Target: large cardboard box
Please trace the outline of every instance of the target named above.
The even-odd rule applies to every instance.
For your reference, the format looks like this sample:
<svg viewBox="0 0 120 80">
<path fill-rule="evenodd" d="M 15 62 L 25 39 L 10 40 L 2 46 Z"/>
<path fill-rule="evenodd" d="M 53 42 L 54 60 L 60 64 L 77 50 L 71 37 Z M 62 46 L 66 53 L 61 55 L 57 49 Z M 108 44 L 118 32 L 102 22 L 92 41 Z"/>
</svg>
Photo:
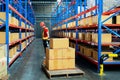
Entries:
<svg viewBox="0 0 120 80">
<path fill-rule="evenodd" d="M 93 59 L 98 60 L 98 52 L 94 50 L 93 51 Z M 114 54 L 112 52 L 102 51 L 101 54 Z M 109 58 L 105 61 L 113 61 L 113 58 Z"/>
<path fill-rule="evenodd" d="M 0 12 L 0 19 L 2 19 L 4 21 L 6 21 L 6 12 Z M 9 13 L 9 22 L 11 22 L 11 15 Z M 0 24 L 4 24 L 2 23 L 4 22 L 0 21 Z"/>
<path fill-rule="evenodd" d="M 78 33 L 78 37 L 81 41 L 82 37 L 82 33 Z"/>
<path fill-rule="evenodd" d="M 84 47 L 84 55 L 89 56 L 87 57 L 92 57 L 91 51 L 94 50 L 92 48 Z"/>
<path fill-rule="evenodd" d="M 63 53 L 63 49 L 52 49 L 46 48 L 46 59 L 62 59 Z"/>
<path fill-rule="evenodd" d="M 5 56 L 4 58 L 0 59 L 0 80 L 3 76 L 4 78 L 7 74 L 7 61 Z"/>
<path fill-rule="evenodd" d="M 85 52 L 85 47 L 84 46 L 80 46 L 80 51 L 83 55 Z"/>
<path fill-rule="evenodd" d="M 71 47 L 64 49 L 52 49 L 46 48 L 46 59 L 70 59 L 68 58 L 72 59 L 70 58 L 75 58 L 75 49 L 73 48 L 69 48 Z"/>
<path fill-rule="evenodd" d="M 97 16 L 93 16 L 92 19 L 92 20 L 94 24 L 98 24 L 98 14 Z M 103 21 L 110 17 L 110 15 L 102 15 L 101 20 L 102 21 Z M 110 19 L 103 23 L 104 24 L 112 24 L 112 18 L 110 18 Z"/>
<path fill-rule="evenodd" d="M 87 33 L 82 33 L 82 37 L 81 40 L 85 40 L 85 34 Z"/>
<path fill-rule="evenodd" d="M 72 38 L 76 38 L 76 32 L 72 32 Z"/>
<path fill-rule="evenodd" d="M 0 43 L 6 43 L 6 32 L 0 32 Z M 10 38 L 9 36 L 9 42 L 11 42 Z M 10 37 L 10 32 L 9 31 L 9 35 Z"/>
<path fill-rule="evenodd" d="M 116 24 L 120 24 L 120 15 L 117 15 L 119 16 L 115 16 L 117 17 L 116 20 Z"/>
<path fill-rule="evenodd" d="M 50 48 L 54 49 L 55 48 L 68 48 L 69 46 L 69 39 L 67 38 L 51 38 L 50 41 Z"/>
<path fill-rule="evenodd" d="M 104 43 L 111 43 L 112 41 L 112 35 L 109 33 L 103 33 L 101 37 L 102 38 L 101 42 Z M 92 42 L 98 43 L 98 34 L 96 33 L 92 33 Z"/>
<path fill-rule="evenodd" d="M 48 70 L 58 70 L 63 69 L 61 70 L 67 69 L 71 69 L 75 68 L 75 59 L 60 59 L 50 60 L 46 59 L 46 66 Z"/>
<path fill-rule="evenodd" d="M 75 67 L 75 59 L 63 59 L 63 69 L 74 69 Z"/>
<path fill-rule="evenodd" d="M 88 25 L 92 25 L 93 24 L 92 21 L 92 17 L 88 17 Z"/>
<path fill-rule="evenodd" d="M 86 33 L 85 36 L 85 40 L 88 41 L 92 41 L 92 33 Z"/>
<path fill-rule="evenodd" d="M 9 49 L 9 57 L 12 58 L 15 54 L 17 51 L 17 47 L 15 46 Z"/>
<path fill-rule="evenodd" d="M 4 57 L 5 57 L 6 51 L 6 45 L 4 44 L 0 44 L 0 59 Z"/>
<path fill-rule="evenodd" d="M 63 54 L 62 58 L 66 58 L 70 59 L 73 58 L 74 60 L 75 56 L 75 48 L 72 48 L 70 47 L 66 49 L 63 49 Z"/>
</svg>

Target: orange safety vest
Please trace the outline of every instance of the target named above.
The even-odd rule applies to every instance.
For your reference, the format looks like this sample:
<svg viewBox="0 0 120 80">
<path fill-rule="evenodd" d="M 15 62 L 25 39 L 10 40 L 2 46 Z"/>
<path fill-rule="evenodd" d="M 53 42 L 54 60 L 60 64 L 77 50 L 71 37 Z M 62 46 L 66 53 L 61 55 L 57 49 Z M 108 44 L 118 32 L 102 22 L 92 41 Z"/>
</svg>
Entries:
<svg viewBox="0 0 120 80">
<path fill-rule="evenodd" d="M 47 40 L 49 37 L 49 31 L 47 27 L 43 29 L 42 38 L 42 39 Z"/>
</svg>

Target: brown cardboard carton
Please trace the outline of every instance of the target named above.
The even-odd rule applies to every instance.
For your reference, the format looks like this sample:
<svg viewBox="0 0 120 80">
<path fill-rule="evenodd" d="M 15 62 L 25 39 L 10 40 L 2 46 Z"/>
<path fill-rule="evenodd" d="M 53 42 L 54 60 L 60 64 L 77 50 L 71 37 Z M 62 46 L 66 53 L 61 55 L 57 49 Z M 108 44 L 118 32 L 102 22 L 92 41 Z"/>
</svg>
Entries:
<svg viewBox="0 0 120 80">
<path fill-rule="evenodd" d="M 112 35 L 109 33 L 104 33 L 103 35 L 102 33 L 102 37 L 101 35 L 102 39 L 101 42 L 104 43 L 111 43 L 112 41 Z M 93 42 L 97 43 L 98 41 L 98 34 L 97 33 L 93 33 L 92 36 L 92 42 Z"/>
<path fill-rule="evenodd" d="M 58 48 L 68 48 L 69 46 L 69 39 L 67 38 L 51 38 L 50 41 L 50 47 L 51 49 Z"/>
<path fill-rule="evenodd" d="M 53 60 L 46 60 L 46 66 L 48 70 L 58 70 L 63 69 L 61 70 L 67 69 L 71 69 L 75 68 L 75 59 L 55 59 Z"/>
<path fill-rule="evenodd" d="M 0 59 L 4 57 L 5 57 L 6 52 L 6 48 L 5 44 L 0 44 Z"/>
<path fill-rule="evenodd" d="M 63 69 L 74 69 L 75 67 L 75 59 L 63 59 Z"/>
<path fill-rule="evenodd" d="M 75 49 L 70 47 L 66 49 L 63 49 L 63 58 L 62 56 L 63 60 L 65 58 L 71 59 L 72 57 L 74 60 L 75 56 Z"/>
<path fill-rule="evenodd" d="M 118 15 L 116 19 L 116 24 L 120 24 L 120 15 Z"/>
<path fill-rule="evenodd" d="M 98 60 L 98 52 L 94 50 L 93 51 L 93 59 Z M 111 52 L 106 52 L 102 51 L 101 54 L 101 55 L 104 54 L 114 54 Z M 113 58 L 109 58 L 105 61 L 113 61 Z"/>
<path fill-rule="evenodd" d="M 91 50 L 92 52 L 92 48 L 90 48 L 84 47 L 84 55 L 89 56 L 87 57 L 92 57 Z"/>
<path fill-rule="evenodd" d="M 85 40 L 88 41 L 92 41 L 92 33 L 86 33 L 85 36 Z"/>
<path fill-rule="evenodd" d="M 46 48 L 46 59 L 60 59 L 64 57 L 62 57 L 63 55 L 63 49 L 50 49 Z"/>
<path fill-rule="evenodd" d="M 6 32 L 0 32 L 0 43 L 6 43 Z M 11 39 L 9 36 L 9 43 L 10 42 L 11 42 L 10 38 Z M 10 33 L 9 31 L 9 35 L 10 37 L 11 36 Z"/>
<path fill-rule="evenodd" d="M 63 69 L 63 60 L 62 59 L 50 60 L 46 59 L 46 66 L 48 70 L 56 70 Z"/>
<path fill-rule="evenodd" d="M 5 57 L 1 59 L 0 60 L 0 79 L 5 76 L 7 75 L 7 64 L 6 57 Z"/>
</svg>

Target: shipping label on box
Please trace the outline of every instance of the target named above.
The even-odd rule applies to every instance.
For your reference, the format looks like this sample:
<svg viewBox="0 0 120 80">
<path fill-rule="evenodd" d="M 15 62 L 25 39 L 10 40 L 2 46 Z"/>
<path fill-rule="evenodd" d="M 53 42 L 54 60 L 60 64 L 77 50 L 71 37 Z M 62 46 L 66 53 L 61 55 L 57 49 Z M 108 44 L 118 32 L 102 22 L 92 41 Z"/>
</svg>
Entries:
<svg viewBox="0 0 120 80">
<path fill-rule="evenodd" d="M 69 46 L 69 39 L 67 38 L 51 38 L 50 41 L 50 47 L 51 49 L 58 48 L 68 48 Z"/>
</svg>

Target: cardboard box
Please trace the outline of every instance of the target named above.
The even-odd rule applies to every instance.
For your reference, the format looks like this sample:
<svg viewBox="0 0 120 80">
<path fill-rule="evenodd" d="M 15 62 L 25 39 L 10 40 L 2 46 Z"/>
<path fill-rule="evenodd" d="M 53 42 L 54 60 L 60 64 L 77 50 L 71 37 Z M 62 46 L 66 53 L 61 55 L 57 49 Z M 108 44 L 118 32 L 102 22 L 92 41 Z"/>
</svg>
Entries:
<svg viewBox="0 0 120 80">
<path fill-rule="evenodd" d="M 85 40 L 85 34 L 87 33 L 82 33 L 82 37 L 81 40 Z"/>
<path fill-rule="evenodd" d="M 15 54 L 17 51 L 17 47 L 15 46 L 10 49 L 9 50 L 9 57 L 12 58 Z"/>
<path fill-rule="evenodd" d="M 50 49 L 46 48 L 46 59 L 70 59 L 68 58 L 72 59 L 70 58 L 75 58 L 75 49 L 73 48 L 69 48 L 71 47 L 64 49 Z"/>
<path fill-rule="evenodd" d="M 92 57 L 91 51 L 94 49 L 90 48 L 84 47 L 84 55 L 89 56 L 87 57 Z"/>
<path fill-rule="evenodd" d="M 82 33 L 78 33 L 78 37 L 81 41 L 82 37 Z"/>
<path fill-rule="evenodd" d="M 88 41 L 92 41 L 92 33 L 86 33 L 85 36 L 85 40 Z"/>
<path fill-rule="evenodd" d="M 80 51 L 83 55 L 85 52 L 85 47 L 84 46 L 80 46 Z"/>
<path fill-rule="evenodd" d="M 92 24 L 93 20 L 92 22 L 92 17 L 89 17 L 88 20 L 88 25 L 92 25 L 93 23 Z"/>
<path fill-rule="evenodd" d="M 46 59 L 59 59 L 63 57 L 63 49 L 50 49 L 46 48 Z"/>
<path fill-rule="evenodd" d="M 47 60 L 46 58 L 46 66 L 48 70 L 58 70 L 63 69 L 61 70 L 67 69 L 71 69 L 75 68 L 75 59 L 61 59 L 51 60 Z"/>
<path fill-rule="evenodd" d="M 5 44 L 6 42 L 6 32 L 0 32 L 0 43 L 1 43 Z M 10 42 L 11 42 L 10 38 L 11 39 L 9 36 L 9 43 Z M 10 33 L 9 31 L 9 35 L 10 37 L 11 36 Z"/>
<path fill-rule="evenodd" d="M 102 37 L 102 38 L 101 42 L 104 43 L 111 43 L 112 41 L 112 35 L 109 33 L 103 33 L 101 37 Z M 97 33 L 93 33 L 92 36 L 92 42 L 98 43 L 98 34 Z"/>
<path fill-rule="evenodd" d="M 6 21 L 6 12 L 0 12 L 0 19 L 2 19 L 4 21 Z M 11 22 L 11 14 L 9 14 L 9 22 Z M 0 21 L 0 24 L 4 24 L 2 23 L 4 22 Z"/>
<path fill-rule="evenodd" d="M 63 59 L 63 69 L 74 69 L 75 67 L 75 59 Z"/>
<path fill-rule="evenodd" d="M 0 59 L 4 57 L 5 57 L 6 53 L 6 45 L 4 44 L 0 44 Z"/>
<path fill-rule="evenodd" d="M 5 56 L 4 58 L 0 59 L 0 79 L 5 76 L 7 75 L 7 61 Z"/>
<path fill-rule="evenodd" d="M 76 32 L 72 32 L 72 38 L 76 38 Z"/>
<path fill-rule="evenodd" d="M 62 56 L 63 54 L 62 58 L 65 59 L 63 58 L 67 59 L 65 58 L 69 59 L 73 58 L 74 60 L 75 56 L 75 49 L 70 47 L 66 49 L 63 49 L 63 50 L 62 54 L 63 52 Z"/>
<path fill-rule="evenodd" d="M 93 16 L 93 19 L 92 20 L 94 24 L 98 24 L 98 14 L 97 16 Z M 101 20 L 102 21 L 106 20 L 109 16 L 110 17 L 110 15 L 102 15 Z M 111 18 L 105 22 L 102 24 L 112 24 L 112 18 Z"/>
<path fill-rule="evenodd" d="M 93 51 L 93 59 L 98 60 L 98 52 L 94 50 Z M 114 54 L 111 52 L 103 52 L 105 51 L 101 52 L 101 54 Z M 113 58 L 109 58 L 105 61 L 113 61 Z"/>
<path fill-rule="evenodd" d="M 116 20 L 116 24 L 120 24 L 120 15 L 117 15 L 119 16 L 115 16 L 117 17 Z"/>
<path fill-rule="evenodd" d="M 69 39 L 67 38 L 51 38 L 50 41 L 50 47 L 51 49 L 58 48 L 68 48 L 69 46 Z"/>
</svg>

